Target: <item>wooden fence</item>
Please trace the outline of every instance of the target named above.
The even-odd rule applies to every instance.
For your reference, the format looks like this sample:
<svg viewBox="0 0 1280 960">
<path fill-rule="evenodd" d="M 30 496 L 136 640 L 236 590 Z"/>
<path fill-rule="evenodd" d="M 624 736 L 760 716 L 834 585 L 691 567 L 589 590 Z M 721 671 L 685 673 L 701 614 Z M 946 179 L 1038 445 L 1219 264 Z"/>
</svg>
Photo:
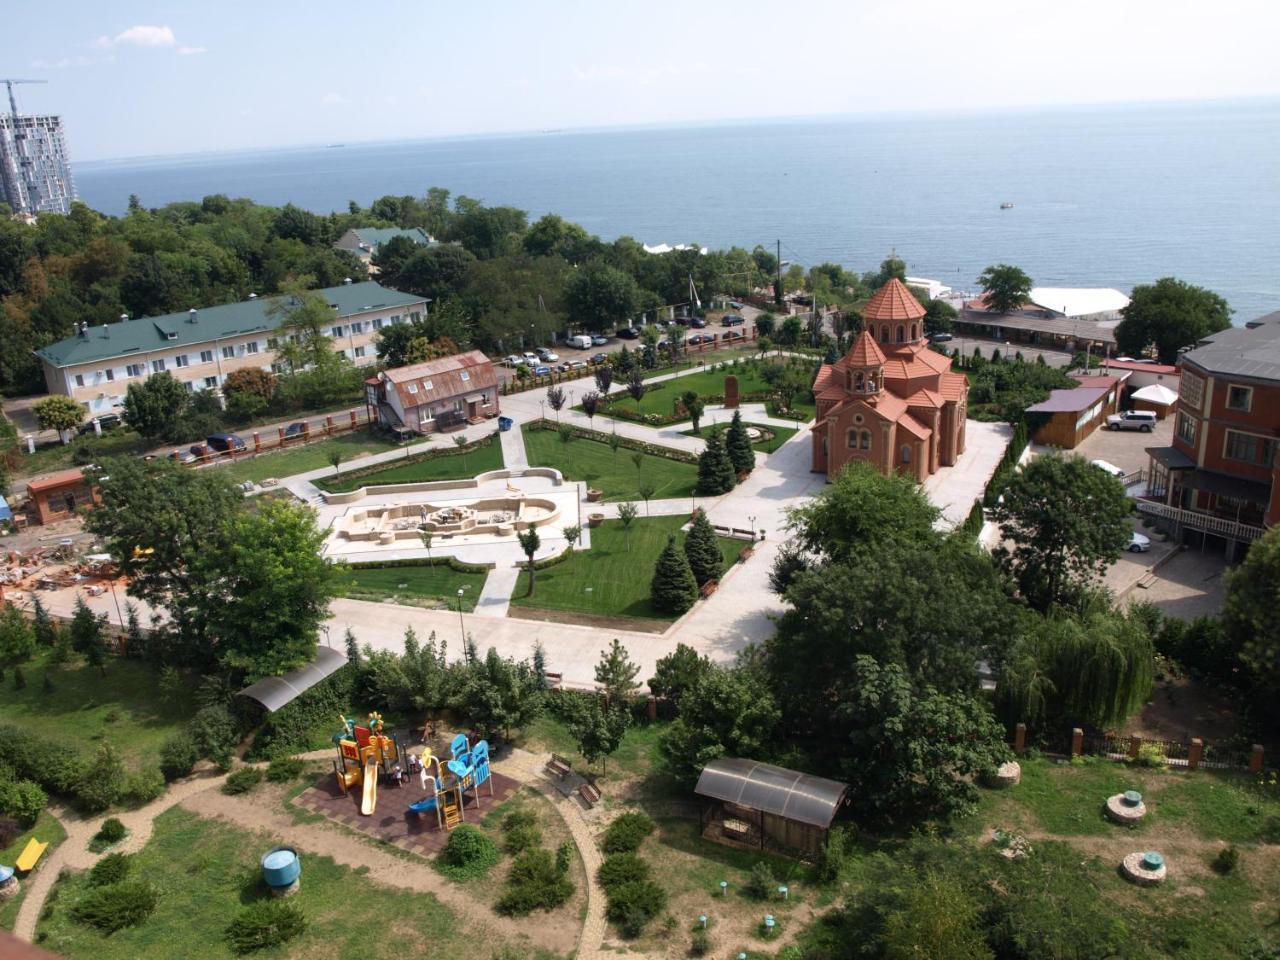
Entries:
<svg viewBox="0 0 1280 960">
<path fill-rule="evenodd" d="M 287 436 L 287 427 L 281 426 L 266 431 L 254 430 L 247 435 L 237 434 L 246 443 L 243 450 L 234 449 L 223 452 L 214 451 L 204 443 L 192 445 L 191 452 L 196 454 L 195 459 L 187 462 L 187 466 L 196 467 L 211 463 L 230 463 L 253 458 L 260 454 L 280 449 L 296 447 L 350 433 L 370 425 L 370 419 L 367 409 L 353 409 L 298 422 L 302 424 L 301 431 Z"/>
<path fill-rule="evenodd" d="M 1144 755 L 1156 755 L 1168 766 L 1193 771 L 1198 769 L 1247 770 L 1252 773 L 1260 773 L 1266 754 L 1262 745 L 1254 744 L 1248 749 L 1232 743 L 1216 744 L 1206 743 L 1200 738 L 1176 740 L 1093 732 L 1087 734 L 1078 726 L 1068 733 L 1050 737 L 1046 744 L 1048 752 L 1072 757 L 1090 755 L 1120 761 L 1133 761 Z M 1018 723 L 1015 728 L 1014 747 L 1016 753 L 1022 754 L 1027 746 L 1026 724 Z"/>
</svg>

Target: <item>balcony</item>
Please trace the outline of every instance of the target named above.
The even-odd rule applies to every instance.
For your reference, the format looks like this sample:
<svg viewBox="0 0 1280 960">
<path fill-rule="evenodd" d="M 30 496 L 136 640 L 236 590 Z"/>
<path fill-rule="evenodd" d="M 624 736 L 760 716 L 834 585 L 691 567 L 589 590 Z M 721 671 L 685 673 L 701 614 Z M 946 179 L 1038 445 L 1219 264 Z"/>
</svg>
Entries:
<svg viewBox="0 0 1280 960">
<path fill-rule="evenodd" d="M 1144 514 L 1173 522 L 1181 527 L 1219 536 L 1233 540 L 1250 543 L 1262 536 L 1266 531 L 1266 527 L 1234 521 L 1210 514 L 1178 508 L 1150 500 L 1138 499 L 1135 501 L 1138 511 Z"/>
</svg>

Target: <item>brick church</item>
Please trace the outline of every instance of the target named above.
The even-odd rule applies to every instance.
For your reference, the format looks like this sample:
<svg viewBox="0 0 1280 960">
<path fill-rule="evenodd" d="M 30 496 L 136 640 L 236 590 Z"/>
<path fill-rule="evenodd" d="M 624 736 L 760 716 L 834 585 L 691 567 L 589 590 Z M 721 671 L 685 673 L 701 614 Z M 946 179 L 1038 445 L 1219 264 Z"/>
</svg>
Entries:
<svg viewBox="0 0 1280 960">
<path fill-rule="evenodd" d="M 818 412 L 812 429 L 812 469 L 833 478 L 851 461 L 862 460 L 875 464 L 885 474 L 896 471 L 922 481 L 941 467 L 953 465 L 964 451 L 968 381 L 963 375 L 952 371 L 950 359 L 928 348 L 924 333 L 925 310 L 902 282 L 894 277 L 876 293 L 863 310 L 864 328 L 848 352 L 837 362 L 821 366 L 813 387 Z"/>
</svg>

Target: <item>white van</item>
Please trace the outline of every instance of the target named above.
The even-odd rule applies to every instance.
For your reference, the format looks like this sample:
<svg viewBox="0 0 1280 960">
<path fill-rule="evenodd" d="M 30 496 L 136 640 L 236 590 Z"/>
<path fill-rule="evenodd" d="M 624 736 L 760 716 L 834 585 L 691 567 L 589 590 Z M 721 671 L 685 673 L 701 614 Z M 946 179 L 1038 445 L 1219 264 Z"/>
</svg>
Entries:
<svg viewBox="0 0 1280 960">
<path fill-rule="evenodd" d="M 593 340 L 591 336 L 587 335 L 576 335 L 568 338 L 567 343 L 570 346 L 579 349 L 590 349 L 593 345 Z"/>
<path fill-rule="evenodd" d="M 1137 430 L 1150 433 L 1158 422 L 1155 412 L 1140 410 L 1130 410 L 1108 416 L 1106 422 L 1107 428 L 1112 431 L 1127 430 Z"/>
</svg>

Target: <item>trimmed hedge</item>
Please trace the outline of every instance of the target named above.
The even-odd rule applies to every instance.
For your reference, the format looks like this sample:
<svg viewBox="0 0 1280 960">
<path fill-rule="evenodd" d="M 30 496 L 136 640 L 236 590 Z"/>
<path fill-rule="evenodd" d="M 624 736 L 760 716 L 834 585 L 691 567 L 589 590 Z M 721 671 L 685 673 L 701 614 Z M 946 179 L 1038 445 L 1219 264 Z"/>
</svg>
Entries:
<svg viewBox="0 0 1280 960">
<path fill-rule="evenodd" d="M 300 935 L 307 927 L 306 917 L 297 905 L 289 901 L 277 899 L 268 899 L 255 902 L 242 910 L 226 929 L 225 935 L 232 949 L 239 954 L 243 954 L 280 945 Z"/>
<path fill-rule="evenodd" d="M 136 880 L 124 880 L 115 883 L 93 888 L 71 908 L 70 914 L 75 921 L 95 928 L 108 935 L 126 927 L 139 925 L 153 912 L 158 901 L 157 890 L 147 882 Z"/>
<path fill-rule="evenodd" d="M 492 568 L 486 565 L 461 562 L 452 557 L 445 557 L 437 558 L 428 558 L 389 560 L 369 562 L 362 562 L 350 565 L 354 570 L 446 566 L 456 572 L 478 574 L 487 574 Z"/>
<path fill-rule="evenodd" d="M 606 854 L 634 853 L 640 846 L 646 837 L 655 830 L 655 822 L 643 812 L 627 812 L 615 819 L 606 830 L 601 843 L 601 848 Z"/>
<path fill-rule="evenodd" d="M 987 507 L 993 507 L 1011 480 L 1017 469 L 1018 462 L 1029 443 L 1029 431 L 1026 421 L 1019 421 L 1010 442 L 986 487 L 982 504 Z"/>
</svg>

